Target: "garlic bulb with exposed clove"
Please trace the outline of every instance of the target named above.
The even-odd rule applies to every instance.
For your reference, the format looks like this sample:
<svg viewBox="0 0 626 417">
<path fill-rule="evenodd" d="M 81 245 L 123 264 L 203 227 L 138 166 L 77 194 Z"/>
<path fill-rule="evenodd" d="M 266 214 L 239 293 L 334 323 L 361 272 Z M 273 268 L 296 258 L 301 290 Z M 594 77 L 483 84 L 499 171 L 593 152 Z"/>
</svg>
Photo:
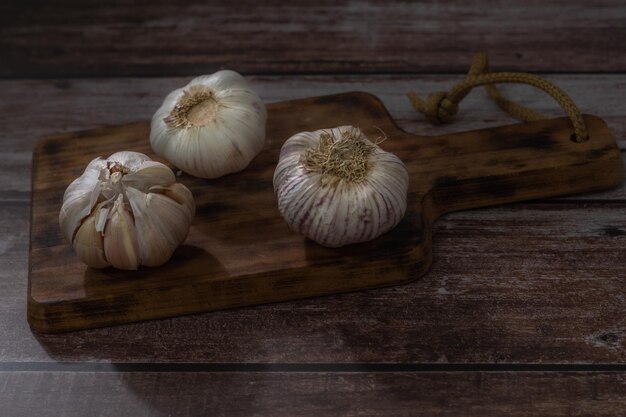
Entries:
<svg viewBox="0 0 626 417">
<path fill-rule="evenodd" d="M 261 150 L 265 141 L 265 127 L 267 114 L 265 105 L 256 93 L 250 89 L 245 79 L 238 73 L 228 70 L 222 70 L 214 74 L 197 77 L 186 86 L 170 93 L 153 117 L 151 125 L 150 141 L 152 148 L 156 153 L 187 173 L 204 178 L 214 178 L 243 170 Z"/>
<path fill-rule="evenodd" d="M 343 126 L 332 129 L 298 133 L 287 140 L 282 147 L 278 164 L 273 177 L 274 190 L 277 196 L 279 210 L 291 229 L 306 236 L 324 246 L 337 247 L 371 240 L 390 230 L 400 222 L 406 212 L 408 184 L 408 173 L 402 161 L 391 153 L 383 151 L 378 145 L 369 141 L 360 129 L 350 126 Z"/>
<path fill-rule="evenodd" d="M 144 154 L 126 151 L 113 154 L 108 159 L 96 158 L 89 163 L 83 174 L 69 185 L 64 194 L 59 220 L 62 233 L 67 241 L 71 243 L 79 258 L 90 267 L 101 268 L 111 265 L 120 269 L 137 269 L 138 265 L 157 266 L 168 261 L 176 247 L 185 240 L 196 209 L 192 194 L 184 185 L 177 183 L 174 173 L 166 165 L 152 160 Z"/>
</svg>

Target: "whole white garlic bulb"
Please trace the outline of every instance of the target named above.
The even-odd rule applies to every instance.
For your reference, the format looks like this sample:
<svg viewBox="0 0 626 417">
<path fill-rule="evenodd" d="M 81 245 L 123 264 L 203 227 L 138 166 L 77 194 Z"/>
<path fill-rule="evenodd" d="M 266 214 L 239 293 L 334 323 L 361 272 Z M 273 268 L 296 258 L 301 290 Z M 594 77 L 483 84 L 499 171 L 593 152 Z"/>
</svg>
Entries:
<svg viewBox="0 0 626 417">
<path fill-rule="evenodd" d="M 185 240 L 195 212 L 195 205 L 192 194 L 184 185 L 177 183 L 174 173 L 166 165 L 152 160 L 144 154 L 126 151 L 113 154 L 108 159 L 96 158 L 90 162 L 82 175 L 71 183 L 65 191 L 59 218 L 62 234 L 73 247 L 79 258 L 90 267 L 101 268 L 111 265 L 120 269 L 137 269 L 138 265 L 157 266 L 166 262 L 179 244 Z"/>
<path fill-rule="evenodd" d="M 265 141 L 265 129 L 267 114 L 265 105 L 256 93 L 250 89 L 245 79 L 238 73 L 228 70 L 222 70 L 214 74 L 197 77 L 186 86 L 170 93 L 153 117 L 151 125 L 150 141 L 153 151 L 184 171 L 195 176 L 205 178 L 214 178 L 243 170 L 261 150 Z"/>
<path fill-rule="evenodd" d="M 391 153 L 383 151 L 380 147 L 368 140 L 361 130 L 351 126 L 343 126 L 332 129 L 298 133 L 287 140 L 281 150 L 280 157 L 273 179 L 274 189 L 277 196 L 279 210 L 292 230 L 302 234 L 324 246 L 335 247 L 372 240 L 396 226 L 404 216 L 407 204 L 408 172 L 400 159 Z"/>
</svg>

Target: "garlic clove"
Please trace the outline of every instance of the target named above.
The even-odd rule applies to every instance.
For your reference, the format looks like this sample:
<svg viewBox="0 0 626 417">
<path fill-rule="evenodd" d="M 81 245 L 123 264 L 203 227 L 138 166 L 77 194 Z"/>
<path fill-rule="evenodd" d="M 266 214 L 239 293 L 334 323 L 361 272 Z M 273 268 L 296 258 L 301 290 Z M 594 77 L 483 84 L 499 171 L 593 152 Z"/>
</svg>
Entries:
<svg viewBox="0 0 626 417">
<path fill-rule="evenodd" d="M 98 179 L 98 174 L 105 165 L 105 161 L 100 158 L 96 158 L 90 162 L 85 170 L 85 173 L 71 183 L 64 193 L 63 202 L 59 215 L 59 222 L 62 233 L 67 242 L 72 242 L 75 234 L 83 219 L 88 216 L 96 203 L 100 192 L 100 183 Z"/>
<path fill-rule="evenodd" d="M 179 183 L 175 183 L 165 187 L 161 187 L 157 186 L 151 187 L 150 191 L 152 192 L 161 193 L 166 196 L 170 198 L 179 204 L 185 206 L 193 218 L 195 214 L 195 204 L 192 193 L 188 188 L 183 185 Z"/>
<path fill-rule="evenodd" d="M 85 169 L 82 175 L 73 181 L 67 188 L 64 193 L 63 199 L 69 198 L 76 194 L 82 194 L 91 191 L 98 182 L 98 177 L 100 172 L 106 165 L 106 161 L 99 157 L 92 160 Z"/>
<path fill-rule="evenodd" d="M 133 270 L 137 268 L 140 263 L 139 248 L 133 217 L 126 207 L 123 199 L 123 195 L 119 195 L 118 199 L 116 200 L 109 219 L 104 230 L 104 251 L 106 258 L 113 267 L 120 269 Z"/>
<path fill-rule="evenodd" d="M 94 213 L 88 216 L 76 232 L 73 243 L 73 247 L 80 260 L 92 268 L 103 268 L 110 265 L 105 258 L 102 234 L 96 230 L 96 223 L 97 213 Z"/>
<path fill-rule="evenodd" d="M 126 193 L 134 215 L 142 264 L 149 266 L 157 266 L 167 262 L 178 245 L 184 241 L 189 231 L 189 226 L 194 215 L 191 203 L 181 204 L 167 196 L 156 193 L 144 193 L 128 186 Z M 174 193 L 181 191 L 174 188 Z"/>
<path fill-rule="evenodd" d="M 172 170 L 166 166 L 156 161 L 144 161 L 133 171 L 122 177 L 122 180 L 125 186 L 129 186 L 140 190 L 146 192 L 153 186 L 165 186 L 176 182 L 176 177 Z"/>
</svg>

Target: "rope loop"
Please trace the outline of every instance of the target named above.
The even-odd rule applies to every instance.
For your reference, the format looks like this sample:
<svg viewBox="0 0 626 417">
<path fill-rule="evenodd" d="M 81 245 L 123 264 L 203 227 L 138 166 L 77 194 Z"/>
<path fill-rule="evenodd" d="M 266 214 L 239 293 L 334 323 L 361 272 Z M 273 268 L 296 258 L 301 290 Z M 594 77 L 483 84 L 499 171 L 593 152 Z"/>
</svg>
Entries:
<svg viewBox="0 0 626 417">
<path fill-rule="evenodd" d="M 540 120 L 545 118 L 542 114 L 512 101 L 503 96 L 494 84 L 505 83 L 527 84 L 543 90 L 555 99 L 571 120 L 574 132 L 573 139 L 577 142 L 584 142 L 589 139 L 586 126 L 581 112 L 571 98 L 560 88 L 548 81 L 534 74 L 513 72 L 489 72 L 487 54 L 479 53 L 474 56 L 473 62 L 466 78 L 457 84 L 448 92 L 438 92 L 432 93 L 423 101 L 416 93 L 411 91 L 407 95 L 414 108 L 425 115 L 426 119 L 433 124 L 451 123 L 458 110 L 458 104 L 474 87 L 485 86 L 489 96 L 499 107 L 512 116 L 524 121 Z"/>
<path fill-rule="evenodd" d="M 431 123 L 436 124 L 448 123 L 452 122 L 454 116 L 458 110 L 458 105 L 447 98 L 448 92 L 434 92 L 427 97 L 425 101 L 421 101 L 416 97 L 419 102 L 417 103 L 413 103 L 426 117 Z"/>
</svg>

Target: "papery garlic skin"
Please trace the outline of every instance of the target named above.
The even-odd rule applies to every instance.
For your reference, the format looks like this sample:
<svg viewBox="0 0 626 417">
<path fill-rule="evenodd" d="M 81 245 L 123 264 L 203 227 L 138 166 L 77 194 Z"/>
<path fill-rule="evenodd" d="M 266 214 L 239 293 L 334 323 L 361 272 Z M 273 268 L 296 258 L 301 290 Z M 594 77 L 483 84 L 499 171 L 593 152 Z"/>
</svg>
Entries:
<svg viewBox="0 0 626 417">
<path fill-rule="evenodd" d="M 240 74 L 229 70 L 223 70 L 210 75 L 206 75 L 195 78 L 187 85 L 170 93 L 152 118 L 150 140 L 153 151 L 189 174 L 203 178 L 215 178 L 243 170 L 262 149 L 265 141 L 265 130 L 267 114 L 265 105 Z"/>
<path fill-rule="evenodd" d="M 280 158 L 273 177 L 274 189 L 277 197 L 279 211 L 293 231 L 304 235 L 323 246 L 336 247 L 372 240 L 395 227 L 403 218 L 407 208 L 408 173 L 402 161 L 392 153 L 386 152 L 366 138 L 360 130 L 351 126 L 342 126 L 337 128 L 298 133 L 287 140 L 281 149 Z M 361 173 L 354 178 L 348 178 L 341 174 L 336 175 L 310 166 L 306 161 L 307 150 L 315 149 L 319 146 L 322 135 L 330 135 L 337 143 L 348 137 L 359 137 L 363 145 L 367 147 L 365 164 Z M 350 159 L 350 154 L 346 153 L 346 160 Z"/>
<path fill-rule="evenodd" d="M 90 162 L 82 175 L 71 183 L 65 191 L 59 219 L 62 234 L 73 247 L 79 258 L 91 268 L 103 268 L 110 265 L 119 269 L 137 269 L 138 265 L 157 266 L 167 262 L 176 248 L 186 239 L 195 211 L 195 204 L 191 192 L 183 185 L 176 182 L 176 178 L 171 169 L 141 153 L 127 151 L 113 154 L 108 159 L 96 158 Z"/>
</svg>

